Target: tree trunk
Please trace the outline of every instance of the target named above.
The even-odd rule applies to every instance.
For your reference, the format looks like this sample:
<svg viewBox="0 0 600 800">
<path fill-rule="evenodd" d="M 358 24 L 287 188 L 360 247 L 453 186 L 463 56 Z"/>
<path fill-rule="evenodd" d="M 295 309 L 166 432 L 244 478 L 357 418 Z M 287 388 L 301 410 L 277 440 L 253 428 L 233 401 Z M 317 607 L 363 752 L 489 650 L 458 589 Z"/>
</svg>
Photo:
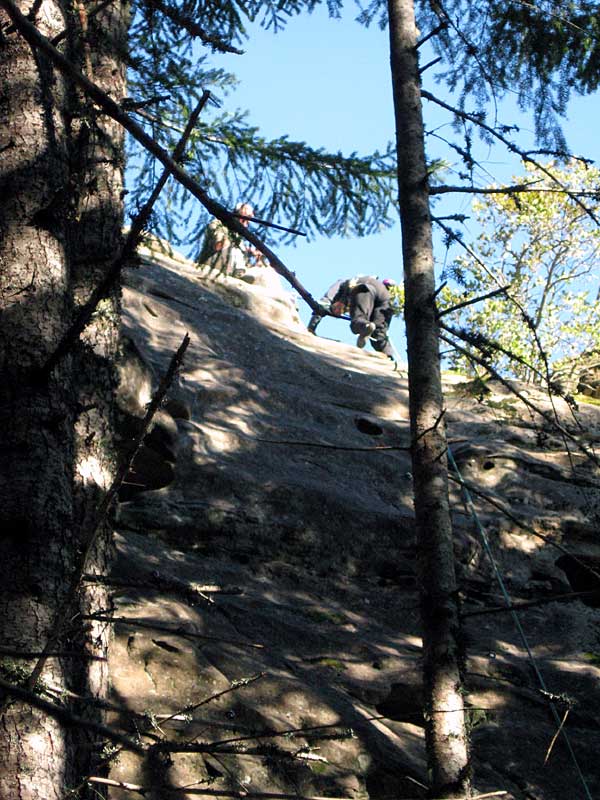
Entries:
<svg viewBox="0 0 600 800">
<path fill-rule="evenodd" d="M 0 497 L 0 641 L 16 655 L 0 658 L 0 674 L 9 681 L 24 684 L 44 647 L 72 587 L 96 504 L 113 477 L 115 461 L 110 434 L 114 382 L 112 362 L 117 343 L 118 321 L 117 295 L 107 300 L 80 344 L 44 379 L 36 373 L 53 351 L 80 301 L 84 299 L 117 249 L 121 234 L 122 134 L 104 123 L 63 78 L 10 27 L 0 11 L 3 38 L 0 44 L 0 127 L 2 131 L 0 171 L 0 367 L 2 371 Z M 1 697 L 0 736 L 0 797 L 24 800 L 61 800 L 88 775 L 94 748 L 82 746 L 82 732 L 63 728 L 58 722 L 25 704 Z M 123 45 L 125 16 L 119 3 L 99 14 L 87 34 L 91 48 L 84 47 L 83 17 L 73 13 L 72 3 L 43 0 L 36 8 L 36 24 L 49 39 L 66 30 L 63 45 L 70 56 L 97 72 L 95 78 L 120 99 L 123 94 L 123 74 L 115 48 Z M 68 627 L 63 631 L 43 669 L 38 686 L 97 696 L 106 689 L 105 648 L 105 633 L 88 627 L 76 613 L 107 605 L 105 595 L 85 590 L 79 592 Z M 105 530 L 85 570 L 92 573 L 105 567 L 108 538 Z M 109 25 L 112 31 L 98 57 L 93 53 Z M 77 714 L 96 713 L 74 706 Z M 22 2 L 26 14 L 32 3 Z"/>
<path fill-rule="evenodd" d="M 391 59 L 397 140 L 399 195 L 405 279 L 405 317 L 407 337 L 412 456 L 418 556 L 417 571 L 420 585 L 423 640 L 426 738 L 432 797 L 466 796 L 470 791 L 468 751 L 460 672 L 459 621 L 447 479 L 446 443 L 440 365 L 438 328 L 434 305 L 435 284 L 428 183 L 416 43 L 418 34 L 415 23 L 413 0 L 388 0 Z"/>
</svg>

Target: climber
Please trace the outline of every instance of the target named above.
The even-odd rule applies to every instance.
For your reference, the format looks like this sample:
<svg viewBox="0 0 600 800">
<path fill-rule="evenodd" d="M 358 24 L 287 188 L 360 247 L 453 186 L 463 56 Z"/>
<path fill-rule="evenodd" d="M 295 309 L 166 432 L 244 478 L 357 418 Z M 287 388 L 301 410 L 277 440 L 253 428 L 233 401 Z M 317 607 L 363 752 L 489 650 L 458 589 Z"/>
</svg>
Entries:
<svg viewBox="0 0 600 800">
<path fill-rule="evenodd" d="M 393 314 L 388 287 L 396 284 L 392 279 L 379 280 L 372 276 L 357 276 L 350 279 L 340 279 L 329 288 L 319 303 L 323 309 L 323 313 L 313 312 L 307 328 L 314 335 L 318 325 L 327 312 L 339 317 L 346 313 L 350 315 L 352 332 L 358 335 L 357 346 L 362 349 L 369 338 L 374 349 L 386 355 L 395 362 L 394 352 L 388 337 L 388 330 Z"/>
<path fill-rule="evenodd" d="M 197 266 L 218 274 L 236 277 L 241 277 L 250 266 L 265 266 L 262 253 L 230 230 L 221 222 L 215 218 L 207 226 L 202 246 L 197 261 Z M 235 207 L 235 215 L 243 226 L 247 227 L 251 218 L 254 214 L 254 209 L 249 203 L 241 202 Z"/>
</svg>

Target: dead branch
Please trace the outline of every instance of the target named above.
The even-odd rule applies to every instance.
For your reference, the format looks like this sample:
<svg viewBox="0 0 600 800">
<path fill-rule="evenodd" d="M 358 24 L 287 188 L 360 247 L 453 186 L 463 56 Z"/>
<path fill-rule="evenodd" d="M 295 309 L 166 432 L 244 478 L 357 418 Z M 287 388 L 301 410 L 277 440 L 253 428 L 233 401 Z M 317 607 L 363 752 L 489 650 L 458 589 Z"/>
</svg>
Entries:
<svg viewBox="0 0 600 800">
<path fill-rule="evenodd" d="M 482 302 L 503 293 L 505 294 L 510 287 L 506 286 L 492 291 L 483 295 L 470 299 L 438 312 L 438 319 L 443 316 L 461 309 L 476 303 Z"/>
<path fill-rule="evenodd" d="M 41 674 L 47 658 L 70 616 L 69 612 L 75 601 L 83 579 L 87 562 L 95 544 L 105 517 L 124 480 L 139 449 L 175 375 L 181 364 L 191 338 L 186 334 L 179 348 L 172 358 L 169 366 L 148 408 L 139 432 L 131 447 L 128 455 L 123 461 L 110 487 L 99 504 L 91 529 L 85 538 L 87 542 L 84 548 L 78 565 L 74 571 L 72 582 L 65 600 L 58 611 L 53 627 L 48 637 L 45 647 L 28 680 L 27 687 L 32 690 Z"/>
<path fill-rule="evenodd" d="M 534 165 L 542 172 L 581 208 L 584 212 L 588 216 L 600 227 L 600 221 L 593 211 L 586 206 L 575 193 L 568 189 L 549 169 L 522 150 L 491 126 L 485 123 L 481 116 L 467 113 L 444 102 L 428 91 L 421 89 L 421 96 L 438 105 L 458 117 L 484 129 L 495 138 L 502 142 L 509 151 L 519 156 L 524 162 L 528 162 Z"/>
<path fill-rule="evenodd" d="M 250 677 L 234 681 L 228 688 L 214 694 L 197 703 L 189 705 L 178 711 L 174 714 L 165 718 L 163 722 L 169 721 L 177 715 L 183 714 L 184 715 L 189 714 L 201 707 L 220 698 L 225 695 L 237 690 L 245 687 L 261 679 L 266 676 L 266 672 L 262 672 Z"/>
<path fill-rule="evenodd" d="M 104 656 L 99 656 L 84 652 L 64 651 L 51 651 L 45 654 L 47 658 L 70 658 L 97 661 L 108 661 Z M 25 651 L 0 645 L 0 655 L 16 658 L 28 659 L 37 658 L 43 655 L 43 651 Z"/>
<path fill-rule="evenodd" d="M 306 796 L 298 794 L 238 791 L 214 789 L 198 789 L 189 784 L 184 786 L 168 788 L 168 793 L 185 793 L 205 796 L 239 798 L 239 800 L 352 800 L 351 798 L 343 797 Z M 87 779 L 89 783 L 115 787 L 145 795 L 151 792 L 153 787 L 116 781 L 110 779 L 93 776 Z M 502 790 L 465 797 L 456 798 L 456 800 L 486 800 L 490 798 L 505 796 L 509 792 Z M 401 798 L 395 797 L 395 800 L 408 800 Z"/>
<path fill-rule="evenodd" d="M 102 737 L 121 745 L 127 749 L 142 755 L 146 752 L 146 748 L 136 741 L 107 726 L 73 714 L 65 708 L 45 700 L 34 692 L 6 681 L 0 677 L 0 689 L 7 697 L 11 697 L 29 704 L 56 719 L 66 726 L 71 727 L 75 726 L 92 731 Z"/>
<path fill-rule="evenodd" d="M 469 492 L 479 497 L 491 505 L 519 528 L 529 534 L 543 541 L 571 558 L 591 575 L 597 578 L 600 578 L 599 574 L 587 564 L 572 553 L 560 543 L 554 541 L 549 537 L 539 532 L 519 519 L 504 507 L 496 500 L 484 492 L 478 489 L 471 484 L 465 481 L 463 477 L 458 477 L 449 470 L 448 476 L 450 480 L 458 484 Z"/>
<path fill-rule="evenodd" d="M 345 451 L 373 452 L 380 451 L 410 451 L 410 446 L 404 446 L 385 445 L 373 447 L 346 446 L 323 443 L 304 441 L 282 440 L 274 440 L 257 437 L 253 440 L 265 443 L 293 446 L 302 446 L 334 450 Z"/>
<path fill-rule="evenodd" d="M 550 756 L 555 743 L 558 737 L 562 731 L 566 722 L 570 709 L 569 707 L 565 711 L 562 719 L 559 726 L 554 735 L 549 746 L 543 762 L 545 766 Z"/>
<path fill-rule="evenodd" d="M 448 28 L 448 22 L 442 22 L 423 37 L 415 44 L 415 49 L 418 49 L 429 40 Z"/>
<path fill-rule="evenodd" d="M 108 115 L 116 121 L 162 164 L 170 169 L 173 176 L 215 217 L 234 233 L 254 246 L 267 258 L 270 264 L 298 293 L 302 297 L 312 310 L 318 312 L 322 310 L 319 304 L 271 249 L 262 240 L 249 230 L 227 209 L 209 196 L 191 176 L 178 164 L 167 153 L 146 131 L 127 115 L 115 101 L 95 84 L 89 80 L 32 25 L 23 15 L 12 0 L 0 0 L 0 6 L 4 8 L 19 31 L 31 46 L 42 51 L 62 73 L 66 75 L 78 86 Z"/>
<path fill-rule="evenodd" d="M 481 351 L 485 348 L 488 348 L 507 357 L 510 360 L 518 363 L 525 367 L 542 380 L 544 379 L 544 375 L 527 361 L 520 356 L 505 348 L 500 344 L 480 333 L 472 334 L 465 330 L 461 330 L 439 321 L 440 328 L 461 340 Z M 470 352 L 467 357 L 472 357 Z"/>
<path fill-rule="evenodd" d="M 170 577 L 164 577 L 160 574 L 152 575 L 148 581 L 137 581 L 133 579 L 120 579 L 105 575 L 97 575 L 89 573 L 85 573 L 82 578 L 87 582 L 125 588 L 157 589 L 189 596 L 199 596 L 207 600 L 211 599 L 205 595 L 243 595 L 243 589 L 235 586 L 218 586 L 213 584 L 197 585 Z"/>
<path fill-rule="evenodd" d="M 242 641 L 202 634 L 195 631 L 184 628 L 183 626 L 173 627 L 156 623 L 139 620 L 135 618 L 107 616 L 100 614 L 92 614 L 88 615 L 82 615 L 80 619 L 89 620 L 94 620 L 104 622 L 111 624 L 122 624 L 134 627 L 150 629 L 186 638 L 193 638 L 211 641 L 243 647 L 247 647 L 257 649 L 264 649 L 264 645 L 256 643 Z"/>
<path fill-rule="evenodd" d="M 299 236 L 307 237 L 307 233 L 291 228 L 287 227 L 254 217 L 247 216 L 235 213 L 234 215 L 240 219 L 244 219 L 254 223 L 279 230 Z"/>
<path fill-rule="evenodd" d="M 431 195 L 450 193 L 485 194 L 509 194 L 532 193 L 547 193 L 564 194 L 565 190 L 561 188 L 556 189 L 548 187 L 535 188 L 534 184 L 538 182 L 536 181 L 526 184 L 520 184 L 503 187 L 485 187 L 481 188 L 473 186 L 459 186 L 437 185 L 431 187 L 429 191 Z M 597 197 L 598 192 L 590 191 L 575 191 L 569 190 L 572 195 L 578 197 Z"/>
<path fill-rule="evenodd" d="M 586 597 L 596 596 L 600 596 L 600 590 L 590 590 L 586 591 L 566 593 L 518 603 L 511 603 L 511 605 L 500 606 L 496 606 L 484 609 L 480 609 L 471 611 L 461 612 L 460 616 L 464 619 L 471 617 L 514 611 L 519 611 L 548 604 L 554 602 L 561 602 L 574 600 Z"/>
<path fill-rule="evenodd" d="M 306 796 L 298 794 L 292 794 L 261 792 L 251 792 L 243 790 L 237 791 L 222 789 L 199 789 L 189 784 L 184 786 L 172 787 L 165 791 L 170 794 L 193 794 L 203 796 L 237 798 L 241 800 L 353 800 L 349 797 L 342 797 Z M 144 795 L 152 791 L 152 787 L 116 781 L 94 776 L 87 779 L 89 783 L 116 787 Z M 477 798 L 471 798 L 471 800 L 477 800 Z M 485 795 L 489 797 L 493 795 Z"/>
<path fill-rule="evenodd" d="M 472 353 L 467 351 L 451 339 L 440 332 L 440 338 L 466 356 L 473 359 L 477 363 L 489 372 L 492 377 L 502 383 L 511 393 L 517 397 L 532 411 L 537 414 L 555 430 L 559 431 L 562 435 L 574 443 L 577 448 L 591 461 L 598 466 L 600 466 L 600 459 L 588 448 L 555 419 L 532 402 L 521 393 L 490 364 Z"/>
<path fill-rule="evenodd" d="M 170 168 L 166 166 L 152 193 L 133 221 L 118 258 L 112 263 L 103 279 L 80 309 L 76 317 L 61 339 L 56 349 L 48 358 L 39 371 L 39 377 L 44 380 L 67 353 L 89 323 L 92 316 L 100 301 L 107 296 L 118 280 L 122 271 L 134 254 L 139 243 L 142 232 L 148 221 L 157 200 L 171 174 Z M 183 133 L 173 152 L 173 160 L 177 163 L 182 157 L 189 138 L 195 126 L 199 116 L 210 96 L 210 92 L 205 91 L 190 117 Z"/>
<path fill-rule="evenodd" d="M 419 70 L 419 75 L 421 75 L 428 69 L 440 62 L 443 59 L 439 56 L 430 61 L 422 67 Z"/>
</svg>

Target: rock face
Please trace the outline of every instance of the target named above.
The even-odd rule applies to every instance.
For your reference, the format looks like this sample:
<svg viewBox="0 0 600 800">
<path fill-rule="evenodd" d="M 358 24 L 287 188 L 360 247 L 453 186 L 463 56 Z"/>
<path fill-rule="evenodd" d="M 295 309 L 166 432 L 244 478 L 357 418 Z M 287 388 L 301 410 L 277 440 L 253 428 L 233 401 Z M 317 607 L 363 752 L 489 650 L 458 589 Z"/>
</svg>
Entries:
<svg viewBox="0 0 600 800">
<path fill-rule="evenodd" d="M 272 793 L 305 797 L 400 798 L 427 796 L 419 664 L 420 650 L 406 380 L 385 357 L 307 334 L 277 276 L 263 270 L 252 284 L 234 279 L 208 280 L 182 259 L 147 253 L 142 267 L 130 276 L 124 294 L 124 325 L 128 341 L 121 368 L 122 437 L 132 436 L 152 389 L 186 332 L 192 337 L 185 365 L 123 488 L 116 537 L 118 555 L 114 568 L 116 634 L 111 657 L 113 722 L 146 743 L 169 741 L 146 756 L 124 752 L 110 764 L 111 798 L 131 797 L 123 782 L 142 787 L 151 798 Z M 518 615 L 528 640 L 524 644 L 504 604 L 490 561 L 456 483 L 452 493 L 457 562 L 465 623 L 465 676 L 473 743 L 474 784 L 479 792 L 506 791 L 508 797 L 550 800 L 600 795 L 599 747 L 600 611 L 579 599 L 549 600 L 572 591 L 559 547 L 590 563 L 599 558 L 600 481 L 597 465 L 501 386 L 478 402 L 465 381 L 448 378 L 446 418 L 452 450 L 512 602 L 529 604 Z M 577 413 L 554 397 L 555 412 L 564 430 L 577 435 L 590 451 L 600 440 L 600 408 L 581 405 Z M 569 746 L 562 735 L 552 741 L 566 710 Z M 558 696 L 555 720 L 548 706 L 548 692 Z M 529 393 L 528 398 L 549 410 L 549 400 Z M 589 788 L 584 787 L 569 747 Z"/>
</svg>

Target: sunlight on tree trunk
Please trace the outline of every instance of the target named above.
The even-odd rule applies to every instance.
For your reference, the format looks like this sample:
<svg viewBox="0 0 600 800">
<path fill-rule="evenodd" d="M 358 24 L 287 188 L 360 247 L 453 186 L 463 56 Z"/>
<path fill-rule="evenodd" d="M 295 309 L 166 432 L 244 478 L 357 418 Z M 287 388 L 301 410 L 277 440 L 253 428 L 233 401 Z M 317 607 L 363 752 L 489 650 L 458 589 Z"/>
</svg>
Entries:
<svg viewBox="0 0 600 800">
<path fill-rule="evenodd" d="M 433 795 L 437 797 L 465 796 L 470 792 L 468 750 L 459 664 L 459 622 L 447 480 L 446 444 L 440 369 L 438 329 L 433 299 L 435 288 L 430 214 L 416 43 L 417 37 L 412 0 L 389 0 L 389 21 L 398 159 L 399 193 L 405 279 L 405 312 L 409 374 L 411 432 L 418 556 L 417 567 L 420 585 L 423 637 L 426 739 Z"/>
<path fill-rule="evenodd" d="M 9 25 L 1 13 L 4 39 L 0 54 L 0 121 L 5 134 L 0 173 L 0 309 L 2 313 L 1 358 L 4 378 L 0 414 L 3 442 L 0 470 L 0 585 L 0 640 L 22 656 L 0 659 L 0 674 L 10 682 L 24 685 L 51 633 L 58 613 L 69 596 L 89 525 L 100 497 L 109 485 L 115 468 L 110 415 L 114 385 L 113 361 L 118 341 L 118 296 L 107 299 L 83 338 L 46 378 L 37 372 L 55 349 L 77 305 L 88 295 L 119 248 L 122 223 L 122 133 L 112 121 L 110 125 Z M 83 732 L 69 728 L 21 701 L 6 701 L 2 708 L 0 746 L 0 797 L 28 800 L 60 800 L 88 774 L 96 749 Z M 96 80 L 119 99 L 124 95 L 124 71 L 115 58 L 115 47 L 123 55 L 125 5 L 116 4 L 100 12 L 89 29 L 82 11 L 73 18 L 70 5 L 44 0 L 36 10 L 36 25 L 49 39 L 67 31 L 64 45 L 71 59 L 94 71 Z M 41 670 L 40 684 L 49 689 L 96 697 L 106 691 L 106 647 L 106 634 L 83 623 L 77 613 L 106 607 L 106 594 L 98 589 L 80 592 L 66 627 Z M 103 571 L 107 557 L 108 535 L 103 536 L 86 571 Z M 97 712 L 73 705 L 73 713 L 94 718 Z M 87 36 L 94 40 L 94 53 L 89 52 Z"/>
</svg>

